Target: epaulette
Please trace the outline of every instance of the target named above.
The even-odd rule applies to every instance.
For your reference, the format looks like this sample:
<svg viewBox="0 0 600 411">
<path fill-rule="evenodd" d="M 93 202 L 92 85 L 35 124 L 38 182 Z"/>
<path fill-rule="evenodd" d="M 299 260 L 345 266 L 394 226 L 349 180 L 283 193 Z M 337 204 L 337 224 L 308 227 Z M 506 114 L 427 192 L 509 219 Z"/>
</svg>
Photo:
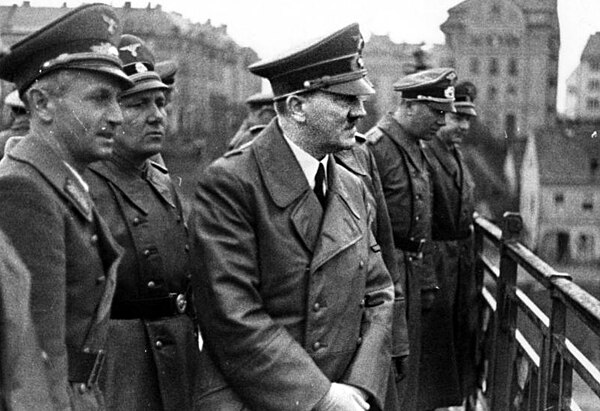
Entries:
<svg viewBox="0 0 600 411">
<path fill-rule="evenodd" d="M 150 160 L 150 165 L 155 168 L 162 172 L 164 174 L 168 174 L 168 169 L 163 165 L 159 163 L 152 160 Z"/>
<path fill-rule="evenodd" d="M 364 136 L 366 140 L 369 144 L 376 144 L 384 135 L 383 131 L 378 127 L 372 127 Z"/>
<path fill-rule="evenodd" d="M 251 140 L 247 142 L 238 147 L 227 152 L 223 155 L 224 158 L 228 158 L 234 156 L 242 154 L 243 151 L 247 148 L 251 146 L 253 142 L 253 140 Z"/>
</svg>

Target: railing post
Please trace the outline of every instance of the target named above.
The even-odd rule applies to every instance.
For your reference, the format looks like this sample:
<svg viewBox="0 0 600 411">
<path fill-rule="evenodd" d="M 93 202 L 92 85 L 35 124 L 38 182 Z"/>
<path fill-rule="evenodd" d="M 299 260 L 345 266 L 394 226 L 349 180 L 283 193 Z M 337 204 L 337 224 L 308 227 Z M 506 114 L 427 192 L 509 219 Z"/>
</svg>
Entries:
<svg viewBox="0 0 600 411">
<path fill-rule="evenodd" d="M 540 409 L 551 411 L 569 410 L 572 393 L 572 367 L 563 360 L 555 345 L 555 340 L 559 340 L 564 343 L 566 338 L 566 324 L 567 308 L 561 299 L 556 295 L 554 290 L 551 291 L 552 302 L 550 320 L 549 335 L 544 339 L 543 343 L 541 361 L 541 379 L 540 383 L 541 387 L 541 404 Z"/>
<path fill-rule="evenodd" d="M 481 257 L 482 257 L 484 246 L 484 236 L 482 230 L 474 223 L 474 252 L 475 262 L 474 271 L 478 300 L 477 300 L 479 316 L 478 321 L 478 327 L 476 335 L 476 349 L 475 354 L 476 372 L 477 384 L 475 388 L 475 392 L 469 393 L 471 397 L 467 399 L 467 411 L 471 403 L 476 403 L 478 398 L 478 391 L 480 388 L 485 396 L 488 387 L 487 382 L 489 378 L 489 371 L 486 370 L 485 359 L 485 351 L 486 333 L 489 323 L 484 325 L 484 317 L 486 310 L 486 303 L 482 294 L 484 282 L 484 265 Z M 478 216 L 476 212 L 474 218 L 475 220 Z"/>
<path fill-rule="evenodd" d="M 502 243 L 500 249 L 500 274 L 496 294 L 497 307 L 494 334 L 494 347 L 492 356 L 493 366 L 491 377 L 491 386 L 492 410 L 510 410 L 510 396 L 513 368 L 513 362 L 516 346 L 515 333 L 517 318 L 517 305 L 515 301 L 515 293 L 518 265 L 509 255 L 507 251 L 507 246 L 518 241 L 523 224 L 522 219 L 518 213 L 506 212 L 503 217 Z"/>
</svg>

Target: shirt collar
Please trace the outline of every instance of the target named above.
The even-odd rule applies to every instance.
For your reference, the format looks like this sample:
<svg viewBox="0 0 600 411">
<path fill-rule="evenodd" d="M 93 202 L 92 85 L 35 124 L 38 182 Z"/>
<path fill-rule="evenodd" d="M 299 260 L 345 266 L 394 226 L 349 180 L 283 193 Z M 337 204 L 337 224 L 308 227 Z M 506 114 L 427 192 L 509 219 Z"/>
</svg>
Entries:
<svg viewBox="0 0 600 411">
<path fill-rule="evenodd" d="M 314 189 L 315 183 L 315 177 L 320 163 L 323 164 L 325 171 L 325 183 L 327 180 L 327 168 L 328 160 L 329 156 L 325 156 L 323 160 L 319 161 L 302 149 L 286 136 L 284 135 L 286 141 L 290 147 L 302 170 L 311 189 Z"/>
</svg>

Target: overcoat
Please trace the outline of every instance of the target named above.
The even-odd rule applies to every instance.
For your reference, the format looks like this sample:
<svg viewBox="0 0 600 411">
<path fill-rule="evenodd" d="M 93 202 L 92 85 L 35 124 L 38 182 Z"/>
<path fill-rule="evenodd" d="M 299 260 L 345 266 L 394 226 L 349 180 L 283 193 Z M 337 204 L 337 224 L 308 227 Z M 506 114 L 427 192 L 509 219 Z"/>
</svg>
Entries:
<svg viewBox="0 0 600 411">
<path fill-rule="evenodd" d="M 104 378 L 107 409 L 148 410 L 190 410 L 195 371 L 199 362 L 199 353 L 196 341 L 194 322 L 187 307 L 175 305 L 186 303 L 191 294 L 189 263 L 190 249 L 179 196 L 165 168 L 147 159 L 141 170 L 115 156 L 112 160 L 91 164 L 86 175 L 92 195 L 100 213 L 105 219 L 116 240 L 124 248 L 124 256 L 118 270 L 117 286 L 113 302 Z"/>
<path fill-rule="evenodd" d="M 399 275 L 394 246 L 392 230 L 378 170 L 373 155 L 364 143 L 364 137 L 357 135 L 357 144 L 352 149 L 344 150 L 334 154 L 337 163 L 361 178 L 367 189 L 369 202 L 373 208 L 374 220 L 371 224 L 372 231 L 381 248 L 383 260 L 393 280 L 395 293 L 393 322 L 392 323 L 392 357 L 408 356 L 409 352 L 408 333 L 406 318 L 406 311 L 402 277 Z M 394 364 L 391 371 L 386 400 L 386 409 L 400 409 L 400 399 L 396 382 L 398 378 Z"/>
<path fill-rule="evenodd" d="M 426 145 L 425 153 L 431 168 L 431 178 L 433 190 L 433 205 L 432 234 L 434 253 L 434 264 L 440 289 L 431 310 L 423 315 L 423 333 L 424 343 L 422 348 L 420 405 L 422 409 L 428 409 L 462 404 L 464 398 L 473 391 L 475 384 L 475 363 L 476 329 L 478 317 L 477 302 L 477 288 L 473 264 L 474 259 L 472 243 L 473 193 L 474 184 L 458 147 L 449 146 L 436 137 Z"/>
<path fill-rule="evenodd" d="M 33 324 L 44 356 L 49 388 L 55 408 L 91 409 L 103 401 L 98 397 L 97 384 L 86 386 L 86 382 L 92 382 L 101 363 L 106 341 L 110 308 L 116 281 L 116 267 L 120 258 L 120 247 L 116 244 L 103 220 L 99 215 L 88 193 L 75 175 L 49 145 L 40 137 L 30 134 L 13 147 L 0 163 L 0 228 L 13 244 L 31 275 L 31 309 Z"/>
<path fill-rule="evenodd" d="M 403 403 L 400 409 L 410 411 L 415 410 L 418 396 L 419 367 L 421 338 L 421 290 L 436 289 L 437 282 L 433 271 L 430 250 L 426 243 L 431 239 L 431 191 L 428 168 L 424 159 L 420 142 L 407 134 L 391 114 L 387 114 L 365 135 L 376 162 L 378 168 L 391 222 L 399 270 L 407 297 L 407 314 L 410 351 L 407 378 L 401 382 L 400 393 Z M 423 249 L 421 258 L 416 257 L 414 252 L 408 253 L 405 244 L 417 244 L 422 239 L 426 245 Z"/>
<path fill-rule="evenodd" d="M 198 186 L 192 212 L 192 230 L 199 251 L 196 263 L 200 273 L 193 276 L 196 305 L 206 349 L 225 378 L 219 378 L 215 371 L 201 379 L 205 384 L 199 392 L 199 409 L 241 409 L 228 401 L 214 403 L 210 397 L 233 397 L 223 393 L 229 386 L 248 408 L 254 410 L 312 410 L 328 391 L 332 382 L 346 383 L 361 388 L 367 393 L 373 410 L 382 409 L 387 383 L 390 364 L 391 324 L 394 294 L 392 281 L 381 257 L 380 249 L 369 230 L 369 213 L 365 187 L 360 180 L 329 158 L 327 204 L 322 208 L 277 124 L 275 119 L 252 144 L 231 152 L 208 167 Z"/>
</svg>

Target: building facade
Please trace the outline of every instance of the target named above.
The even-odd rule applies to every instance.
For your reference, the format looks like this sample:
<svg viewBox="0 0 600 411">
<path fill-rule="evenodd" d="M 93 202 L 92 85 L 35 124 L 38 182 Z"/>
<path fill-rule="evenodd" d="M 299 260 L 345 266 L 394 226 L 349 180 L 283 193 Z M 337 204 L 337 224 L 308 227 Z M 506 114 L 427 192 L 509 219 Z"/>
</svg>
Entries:
<svg viewBox="0 0 600 411">
<path fill-rule="evenodd" d="M 441 26 L 446 39 L 446 46 L 442 60 L 443 64 L 456 68 L 459 79 L 472 81 L 478 87 L 479 93 L 477 107 L 482 119 L 498 137 L 524 137 L 538 127 L 553 123 L 556 118 L 556 100 L 560 38 L 556 0 L 467 0 L 448 10 L 449 16 Z"/>
<path fill-rule="evenodd" d="M 565 105 L 565 114 L 569 119 L 580 120 L 592 120 L 600 118 L 600 31 L 589 37 L 580 59 L 580 63 L 574 71 L 568 78 L 566 84 L 567 91 Z"/>
<path fill-rule="evenodd" d="M 525 233 L 524 244 L 537 251 L 541 258 L 549 262 L 600 262 L 600 139 L 593 133 L 600 127 L 600 123 L 589 123 L 562 124 L 558 127 L 551 127 L 540 129 L 529 137 L 522 162 L 520 210 L 524 223 Z"/>
<path fill-rule="evenodd" d="M 226 26 L 214 27 L 209 21 L 205 23 L 192 23 L 179 14 L 164 12 L 160 6 L 133 9 L 130 2 L 125 2 L 123 6 L 115 9 L 123 25 L 123 32 L 136 35 L 146 41 L 155 54 L 157 60 L 175 60 L 179 67 L 176 77 L 176 93 L 170 118 L 170 136 L 166 149 L 174 151 L 203 147 L 205 157 L 208 162 L 225 151 L 227 141 L 233 134 L 245 115 L 244 98 L 260 90 L 262 80 L 248 72 L 247 66 L 259 59 L 252 49 L 239 46 L 228 36 Z M 65 5 L 61 7 L 32 7 L 26 0 L 21 6 L 0 6 L 0 34 L 4 45 L 9 46 L 53 20 L 73 10 Z M 10 85 L 4 85 L 2 97 L 10 91 Z"/>
</svg>

